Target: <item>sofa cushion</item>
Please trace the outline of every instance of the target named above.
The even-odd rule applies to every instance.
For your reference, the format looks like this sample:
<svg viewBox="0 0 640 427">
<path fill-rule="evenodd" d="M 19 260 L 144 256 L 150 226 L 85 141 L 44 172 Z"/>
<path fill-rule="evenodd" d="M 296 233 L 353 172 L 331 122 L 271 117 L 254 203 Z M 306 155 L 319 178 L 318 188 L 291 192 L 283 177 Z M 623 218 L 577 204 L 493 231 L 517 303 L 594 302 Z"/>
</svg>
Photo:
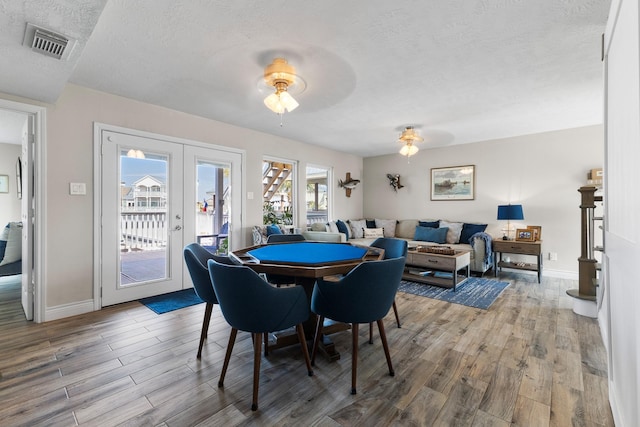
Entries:
<svg viewBox="0 0 640 427">
<path fill-rule="evenodd" d="M 326 225 L 323 223 L 319 222 L 317 223 L 312 223 L 310 227 L 311 231 L 316 231 L 325 232 L 326 230 Z"/>
<path fill-rule="evenodd" d="M 442 244 L 446 242 L 446 238 L 448 230 L 448 228 L 444 227 L 437 228 L 429 227 L 416 226 L 415 231 L 414 240 L 418 241 L 422 241 L 431 242 Z"/>
<path fill-rule="evenodd" d="M 374 238 L 385 237 L 384 232 L 382 228 L 366 228 L 363 230 L 364 238 Z"/>
<path fill-rule="evenodd" d="M 352 232 L 351 234 L 353 238 L 364 238 L 363 229 L 367 228 L 366 220 L 362 219 L 363 220 L 349 220 L 349 224 Z"/>
<path fill-rule="evenodd" d="M 439 227 L 447 227 L 448 229 L 446 243 L 450 244 L 454 244 L 459 243 L 461 231 L 462 231 L 463 223 L 459 222 L 451 222 L 440 220 L 439 223 Z M 462 242 L 465 243 L 467 242 Z"/>
<path fill-rule="evenodd" d="M 335 223 L 338 230 L 338 232 L 345 234 L 347 240 L 349 240 L 351 234 L 349 228 L 350 228 L 346 223 L 341 220 L 337 220 Z"/>
<path fill-rule="evenodd" d="M 475 234 L 480 232 L 484 232 L 488 224 L 472 224 L 464 223 L 459 240 L 460 243 L 469 243 L 470 238 Z"/>
<path fill-rule="evenodd" d="M 389 220 L 383 219 L 375 219 L 375 228 L 382 228 L 383 230 L 384 237 L 391 238 L 395 237 L 396 229 L 396 225 L 397 221 L 394 219 Z"/>
<path fill-rule="evenodd" d="M 326 224 L 326 231 L 329 232 L 334 233 L 338 233 L 339 231 L 335 221 L 331 221 L 327 223 Z"/>
<path fill-rule="evenodd" d="M 437 221 L 418 221 L 418 225 L 423 227 L 438 228 L 439 226 L 439 220 L 435 220 Z"/>
<path fill-rule="evenodd" d="M 273 234 L 283 234 L 282 231 L 278 225 L 273 224 L 271 225 L 267 225 L 266 228 L 266 233 L 267 237 Z"/>
<path fill-rule="evenodd" d="M 400 238 L 411 240 L 414 238 L 415 228 L 418 224 L 418 220 L 398 220 L 396 227 L 395 237 Z"/>
</svg>

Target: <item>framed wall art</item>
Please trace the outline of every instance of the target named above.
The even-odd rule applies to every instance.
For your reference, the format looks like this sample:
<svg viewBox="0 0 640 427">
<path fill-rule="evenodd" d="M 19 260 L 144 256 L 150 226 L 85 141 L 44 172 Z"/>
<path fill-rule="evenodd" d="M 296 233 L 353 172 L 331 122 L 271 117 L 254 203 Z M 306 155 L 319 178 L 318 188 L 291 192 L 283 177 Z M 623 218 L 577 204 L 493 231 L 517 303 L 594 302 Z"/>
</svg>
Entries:
<svg viewBox="0 0 640 427">
<path fill-rule="evenodd" d="M 9 176 L 7 175 L 0 175 L 0 193 L 8 193 L 9 191 Z"/>
<path fill-rule="evenodd" d="M 431 200 L 437 201 L 440 200 L 473 200 L 475 196 L 475 165 L 460 166 L 436 168 L 431 168 Z"/>
</svg>

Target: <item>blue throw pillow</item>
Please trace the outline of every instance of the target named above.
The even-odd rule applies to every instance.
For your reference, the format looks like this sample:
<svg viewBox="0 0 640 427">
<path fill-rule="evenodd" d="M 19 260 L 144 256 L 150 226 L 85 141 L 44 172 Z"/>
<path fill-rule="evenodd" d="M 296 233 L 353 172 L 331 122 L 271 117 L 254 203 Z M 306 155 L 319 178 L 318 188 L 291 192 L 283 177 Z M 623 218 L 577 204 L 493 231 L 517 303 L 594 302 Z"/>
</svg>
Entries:
<svg viewBox="0 0 640 427">
<path fill-rule="evenodd" d="M 349 240 L 350 236 L 349 230 L 349 226 L 345 225 L 347 224 L 341 220 L 337 220 L 336 223 L 337 228 L 340 233 L 344 233 L 346 236 L 347 240 Z"/>
<path fill-rule="evenodd" d="M 464 223 L 460 236 L 459 243 L 470 243 L 469 240 L 473 235 L 480 232 L 484 232 L 488 224 L 470 224 Z"/>
<path fill-rule="evenodd" d="M 372 220 L 366 219 L 366 228 L 376 228 L 376 226 L 375 219 Z"/>
<path fill-rule="evenodd" d="M 446 242 L 446 238 L 448 227 L 435 228 L 429 227 L 416 226 L 414 240 L 419 241 L 424 241 L 437 243 L 442 244 Z"/>
<path fill-rule="evenodd" d="M 273 234 L 282 234 L 282 232 L 280 228 L 276 225 L 267 225 L 266 229 L 267 235 L 268 236 L 272 235 Z"/>
<path fill-rule="evenodd" d="M 438 228 L 439 228 L 439 220 L 435 221 L 418 221 L 419 226 L 423 227 Z"/>
<path fill-rule="evenodd" d="M 0 262 L 3 260 L 6 248 L 7 242 L 6 240 L 0 240 Z"/>
</svg>

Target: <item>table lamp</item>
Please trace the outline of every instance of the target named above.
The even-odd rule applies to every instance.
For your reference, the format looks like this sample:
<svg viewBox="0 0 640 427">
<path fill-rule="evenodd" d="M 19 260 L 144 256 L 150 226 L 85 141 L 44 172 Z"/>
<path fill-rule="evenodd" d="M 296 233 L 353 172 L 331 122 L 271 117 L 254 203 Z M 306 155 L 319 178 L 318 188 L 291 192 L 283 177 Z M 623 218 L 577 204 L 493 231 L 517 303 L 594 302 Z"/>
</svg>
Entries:
<svg viewBox="0 0 640 427">
<path fill-rule="evenodd" d="M 499 220 L 508 220 L 507 231 L 503 236 L 503 240 L 510 240 L 510 220 L 524 220 L 522 205 L 498 205 L 497 218 Z"/>
</svg>

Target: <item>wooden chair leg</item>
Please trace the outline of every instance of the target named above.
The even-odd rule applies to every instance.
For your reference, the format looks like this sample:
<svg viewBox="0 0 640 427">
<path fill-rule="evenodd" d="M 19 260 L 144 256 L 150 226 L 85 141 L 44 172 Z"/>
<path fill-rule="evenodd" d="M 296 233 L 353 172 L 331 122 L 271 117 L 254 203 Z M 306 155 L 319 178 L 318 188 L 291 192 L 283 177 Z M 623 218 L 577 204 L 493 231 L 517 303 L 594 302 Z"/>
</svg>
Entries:
<svg viewBox="0 0 640 427">
<path fill-rule="evenodd" d="M 260 371 L 261 353 L 262 337 L 263 333 L 256 333 L 254 340 L 254 358 L 253 381 L 253 394 L 251 410 L 255 412 L 258 408 L 258 397 L 259 381 Z"/>
<path fill-rule="evenodd" d="M 315 363 L 315 359 L 319 343 L 322 333 L 322 329 L 324 320 L 324 316 L 318 316 L 313 346 L 311 358 L 311 364 L 314 365 Z"/>
<path fill-rule="evenodd" d="M 395 375 L 392 364 L 390 356 L 389 348 L 387 342 L 384 326 L 382 319 L 376 321 L 377 322 L 383 347 L 389 370 L 390 377 Z"/>
<path fill-rule="evenodd" d="M 313 371 L 311 365 L 310 359 L 305 336 L 303 326 L 302 324 L 297 324 L 296 327 L 297 334 L 300 342 L 308 371 L 308 376 L 313 376 Z"/>
<path fill-rule="evenodd" d="M 218 383 L 218 387 L 223 387 L 224 383 L 224 380 L 230 359 L 230 358 L 235 341 L 237 333 L 237 329 L 233 328 L 232 327 L 231 331 L 225 356 L 221 373 L 220 379 Z"/>
<path fill-rule="evenodd" d="M 197 354 L 197 358 L 200 360 L 204 341 L 207 337 L 213 307 L 213 303 L 206 303 L 204 316 L 199 346 Z"/>
<path fill-rule="evenodd" d="M 395 300 L 395 298 L 392 305 L 394 312 L 397 324 L 397 327 L 400 328 L 401 326 L 401 325 L 397 308 Z"/>
<path fill-rule="evenodd" d="M 373 344 L 373 322 L 370 322 L 369 325 L 369 344 Z"/>
<path fill-rule="evenodd" d="M 356 393 L 357 364 L 358 354 L 358 323 L 354 323 L 352 326 L 352 385 L 351 394 L 355 395 Z"/>
</svg>

